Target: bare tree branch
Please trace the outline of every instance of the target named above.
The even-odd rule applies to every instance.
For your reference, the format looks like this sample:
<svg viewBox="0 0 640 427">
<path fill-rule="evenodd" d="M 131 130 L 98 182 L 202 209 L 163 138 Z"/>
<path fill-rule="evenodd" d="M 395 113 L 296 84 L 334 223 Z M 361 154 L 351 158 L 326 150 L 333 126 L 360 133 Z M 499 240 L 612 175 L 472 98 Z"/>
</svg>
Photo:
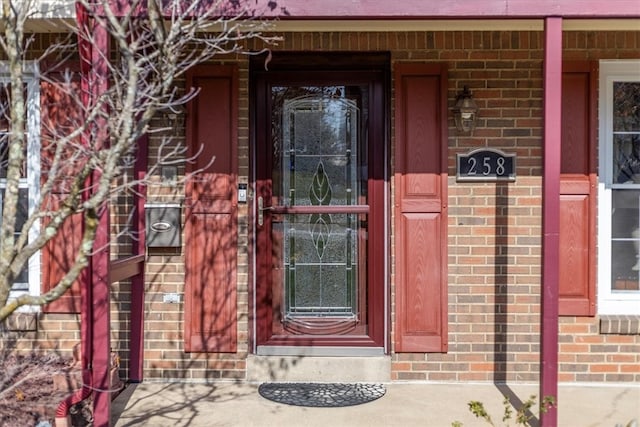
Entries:
<svg viewBox="0 0 640 427">
<path fill-rule="evenodd" d="M 0 323 L 21 306 L 46 304 L 62 296 L 78 278 L 95 251 L 94 244 L 99 216 L 111 199 L 134 192 L 138 186 L 147 184 L 132 176 L 132 161 L 137 155 L 139 142 L 144 135 L 153 135 L 157 148 L 154 165 L 147 171 L 152 176 L 160 166 L 189 162 L 186 148 L 167 132 L 168 127 L 155 125 L 161 112 L 176 111 L 197 96 L 197 88 L 182 88 L 184 74 L 189 70 L 220 55 L 251 54 L 245 47 L 246 41 L 257 41 L 266 46 L 276 42 L 277 38 L 266 34 L 270 27 L 250 0 L 225 1 L 221 0 L 135 0 L 125 3 L 106 0 L 78 0 L 89 16 L 88 26 L 82 28 L 71 25 L 68 29 L 70 37 L 62 35 L 58 41 L 42 51 L 32 73 L 28 73 L 27 60 L 36 56 L 31 50 L 33 36 L 25 33 L 25 22 L 36 12 L 33 0 L 2 0 L 0 46 L 6 59 L 0 89 L 0 185 L 2 192 L 0 235 Z M 64 274 L 50 290 L 42 295 L 26 293 L 12 295 L 12 289 L 31 259 L 58 237 L 64 228 L 80 214 L 84 222 L 82 240 Z M 40 145 L 39 192 L 25 213 L 25 175 L 29 170 L 29 140 L 36 135 Z M 105 68 L 103 75 L 96 74 L 82 86 L 77 68 L 71 65 L 80 47 L 78 40 L 93 47 L 93 52 Z M 95 29 L 104 29 L 111 41 L 110 51 L 100 51 Z M 39 85 L 39 105 L 29 105 L 30 93 L 29 81 Z M 33 129 L 35 120 L 29 121 L 30 114 L 39 114 L 38 129 Z M 125 225 L 117 235 L 132 235 Z"/>
</svg>

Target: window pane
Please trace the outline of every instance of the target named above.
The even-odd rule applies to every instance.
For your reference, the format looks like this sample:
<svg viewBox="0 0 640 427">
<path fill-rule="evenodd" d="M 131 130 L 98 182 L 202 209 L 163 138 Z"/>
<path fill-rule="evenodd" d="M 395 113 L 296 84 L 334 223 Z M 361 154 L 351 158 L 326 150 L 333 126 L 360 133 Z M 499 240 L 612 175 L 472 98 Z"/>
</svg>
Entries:
<svg viewBox="0 0 640 427">
<path fill-rule="evenodd" d="M 284 221 L 276 226 L 281 227 L 284 239 L 285 301 L 285 315 L 289 316 L 314 314 L 318 316 L 327 315 L 357 316 L 358 251 L 360 246 L 358 236 L 367 230 L 357 228 L 366 225 L 366 221 L 358 221 L 358 214 L 338 214 L 326 215 L 331 224 L 323 223 L 327 230 L 323 235 L 314 219 L 320 219 L 321 215 L 304 215 L 285 215 Z"/>
<path fill-rule="evenodd" d="M 17 239 L 20 235 L 20 233 L 26 221 L 28 213 L 28 188 L 21 188 L 19 191 L 19 200 L 16 215 L 16 229 L 15 238 Z M 18 276 L 12 289 L 17 290 L 28 289 L 29 276 L 28 265 L 25 265 L 21 272 Z M 4 188 L 0 192 L 0 196 L 4 201 Z M 0 208 L 5 205 L 0 204 Z M 0 215 L 0 221 L 3 219 Z"/>
<path fill-rule="evenodd" d="M 640 135 L 626 134 L 617 134 L 613 136 L 614 149 L 613 162 L 614 160 L 613 171 L 614 183 L 633 183 L 640 184 Z"/>
<path fill-rule="evenodd" d="M 614 190 L 612 194 L 612 243 L 611 247 L 612 291 L 632 290 L 639 291 L 640 253 L 640 220 L 639 216 L 640 206 L 640 190 Z"/>
<path fill-rule="evenodd" d="M 614 132 L 621 132 L 640 131 L 640 82 L 615 82 L 613 94 L 613 118 L 614 124 L 613 128 Z"/>
<path fill-rule="evenodd" d="M 20 235 L 20 231 L 21 231 L 26 221 L 28 213 L 28 189 L 22 187 L 19 191 L 19 199 L 17 215 L 16 220 L 16 239 Z M 24 288 L 28 289 L 29 276 L 28 267 L 28 263 L 24 267 L 19 275 L 16 280 L 16 285 L 13 289 L 17 288 L 21 289 Z"/>
<path fill-rule="evenodd" d="M 8 85 L 0 84 L 0 178 L 6 178 L 6 173 L 8 157 L 8 147 L 9 125 L 9 119 L 10 115 L 9 102 Z"/>
<path fill-rule="evenodd" d="M 367 111 L 361 109 L 368 101 L 366 87 L 353 86 L 293 87 L 276 86 L 272 88 L 272 98 L 274 105 L 274 118 L 272 123 L 274 139 L 274 174 L 279 177 L 283 170 L 287 175 L 282 182 L 282 187 L 274 188 L 274 195 L 283 198 L 283 205 L 300 205 L 306 203 L 295 199 L 295 194 L 306 194 L 310 184 L 309 179 L 314 176 L 320 160 L 324 171 L 332 180 L 332 204 L 366 204 L 366 177 L 363 173 L 367 166 L 367 151 L 358 145 L 361 129 L 367 122 L 359 119 L 361 115 L 366 117 Z"/>
<path fill-rule="evenodd" d="M 6 178 L 8 158 L 8 150 L 10 126 L 10 85 L 6 83 L 0 83 L 0 178 Z M 21 170 L 21 177 L 26 177 L 26 156 L 27 144 L 26 137 L 23 145 L 24 161 Z M 26 106 L 27 92 L 27 88 L 25 84 L 24 97 Z"/>
</svg>

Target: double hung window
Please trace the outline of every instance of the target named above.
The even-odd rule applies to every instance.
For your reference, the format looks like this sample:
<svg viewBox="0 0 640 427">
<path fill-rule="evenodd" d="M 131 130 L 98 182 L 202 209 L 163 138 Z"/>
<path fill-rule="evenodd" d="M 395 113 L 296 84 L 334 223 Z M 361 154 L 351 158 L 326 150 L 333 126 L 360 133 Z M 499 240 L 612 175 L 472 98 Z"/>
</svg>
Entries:
<svg viewBox="0 0 640 427">
<path fill-rule="evenodd" d="M 599 114 L 600 130 L 600 173 L 599 204 L 599 263 L 598 302 L 600 314 L 640 314 L 640 61 L 601 61 L 600 66 Z"/>
<path fill-rule="evenodd" d="M 27 63 L 25 67 L 24 82 L 24 90 L 26 107 L 25 138 L 26 144 L 23 148 L 25 152 L 25 160 L 21 169 L 21 174 L 18 184 L 19 199 L 16 217 L 16 238 L 23 232 L 29 233 L 31 239 L 38 231 L 39 224 L 35 224 L 28 230 L 23 230 L 28 214 L 33 211 L 39 195 L 40 175 L 40 109 L 39 84 L 33 63 Z M 11 125 L 10 117 L 11 113 L 11 82 L 5 64 L 0 64 L 0 212 L 3 212 L 4 196 L 8 185 L 7 176 L 7 171 Z M 11 297 L 27 292 L 33 295 L 40 294 L 40 262 L 39 255 L 32 257 L 17 278 L 12 288 Z"/>
</svg>

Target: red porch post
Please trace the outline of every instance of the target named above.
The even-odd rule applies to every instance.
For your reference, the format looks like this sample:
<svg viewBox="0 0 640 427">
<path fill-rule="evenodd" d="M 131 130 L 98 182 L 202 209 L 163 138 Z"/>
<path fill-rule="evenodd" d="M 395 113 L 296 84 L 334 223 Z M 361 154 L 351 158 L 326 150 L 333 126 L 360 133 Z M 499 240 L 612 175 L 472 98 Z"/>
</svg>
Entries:
<svg viewBox="0 0 640 427">
<path fill-rule="evenodd" d="M 558 393 L 558 300 L 559 278 L 559 240 L 561 140 L 561 111 L 562 53 L 562 17 L 547 17 L 545 21 L 545 38 L 543 79 L 544 83 L 544 139 L 543 154 L 544 158 L 543 177 L 543 220 L 541 314 L 540 402 L 547 396 L 552 396 L 557 399 Z M 557 411 L 555 407 L 540 413 L 540 425 L 544 427 L 557 426 Z"/>
<path fill-rule="evenodd" d="M 91 260 L 91 268 L 92 272 L 91 283 L 93 295 L 93 305 L 91 319 L 93 331 L 93 351 L 92 372 L 94 391 L 94 426 L 110 426 L 110 404 L 111 400 L 110 385 L 110 286 L 109 275 L 110 253 L 109 249 L 110 239 L 109 235 L 110 225 L 109 210 L 106 206 L 100 214 L 99 225 L 94 244 L 94 253 Z M 107 31 L 102 25 L 95 25 L 92 32 L 94 40 L 91 51 L 92 72 L 89 77 L 92 102 L 96 102 L 100 95 L 107 90 L 107 63 L 109 44 Z M 105 118 L 97 118 L 95 126 L 97 130 L 97 140 L 93 143 L 97 145 L 108 144 L 107 125 Z M 100 176 L 100 172 L 95 171 L 93 179 L 97 180 Z"/>
<path fill-rule="evenodd" d="M 83 400 L 91 395 L 93 382 L 92 375 L 90 368 L 92 366 L 93 352 L 92 340 L 93 329 L 90 324 L 93 297 L 92 293 L 91 278 L 92 274 L 90 268 L 86 268 L 83 273 L 84 279 L 81 283 L 80 291 L 81 295 L 80 320 L 81 333 L 80 337 L 81 345 L 81 353 L 82 375 L 83 386 L 82 391 L 78 398 Z M 83 36 L 82 29 L 87 29 L 89 25 L 88 11 L 81 4 L 76 4 L 76 16 L 78 28 L 80 29 L 78 36 L 79 55 L 81 60 L 80 64 L 81 76 L 81 99 L 83 107 L 87 107 L 91 101 L 89 94 L 89 77 L 91 73 L 91 57 L 90 59 L 91 46 L 88 40 Z M 89 144 L 90 132 L 85 130 L 82 136 L 82 144 Z M 68 408 L 65 412 L 56 416 L 61 415 L 65 417 L 68 415 Z"/>
<path fill-rule="evenodd" d="M 110 255 L 109 248 L 110 238 L 109 210 L 107 205 L 100 213 L 99 224 L 94 243 L 94 252 L 90 261 L 88 286 L 82 287 L 82 297 L 81 318 L 82 332 L 83 362 L 83 370 L 89 370 L 91 386 L 94 392 L 94 426 L 110 426 L 110 403 L 111 399 L 109 370 L 110 366 L 110 291 L 109 273 Z M 107 30 L 91 20 L 90 12 L 78 7 L 78 23 L 80 32 L 90 31 L 91 39 L 79 37 L 81 61 L 82 100 L 85 108 L 90 109 L 94 107 L 99 97 L 107 88 L 107 63 L 109 44 Z M 107 124 L 105 119 L 99 117 L 85 132 L 83 139 L 84 143 L 97 147 L 108 143 Z M 95 171 L 89 179 L 95 183 L 100 179 L 100 171 Z"/>
</svg>

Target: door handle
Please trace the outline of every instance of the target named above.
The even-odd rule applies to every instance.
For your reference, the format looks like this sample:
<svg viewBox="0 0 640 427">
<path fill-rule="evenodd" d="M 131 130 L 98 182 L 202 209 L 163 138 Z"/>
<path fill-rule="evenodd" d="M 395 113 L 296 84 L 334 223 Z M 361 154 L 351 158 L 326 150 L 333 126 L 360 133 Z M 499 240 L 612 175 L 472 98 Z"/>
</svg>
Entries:
<svg viewBox="0 0 640 427">
<path fill-rule="evenodd" d="M 258 226 L 262 226 L 264 222 L 264 211 L 269 211 L 274 209 L 273 206 L 265 207 L 264 206 L 264 200 L 262 196 L 260 196 L 257 201 L 258 205 L 257 209 L 258 211 Z"/>
</svg>

